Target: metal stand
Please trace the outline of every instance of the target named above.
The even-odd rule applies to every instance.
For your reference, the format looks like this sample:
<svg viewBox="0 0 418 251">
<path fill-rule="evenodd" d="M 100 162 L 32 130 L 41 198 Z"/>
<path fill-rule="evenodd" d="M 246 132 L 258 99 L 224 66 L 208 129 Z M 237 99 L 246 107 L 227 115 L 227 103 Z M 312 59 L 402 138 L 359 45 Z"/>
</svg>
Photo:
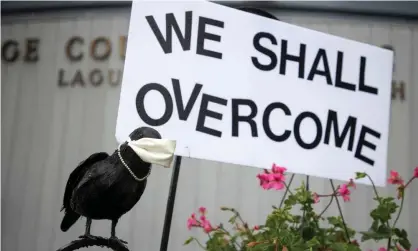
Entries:
<svg viewBox="0 0 418 251">
<path fill-rule="evenodd" d="M 334 195 L 335 198 L 337 203 L 338 210 L 340 214 L 344 229 L 346 236 L 348 241 L 351 242 L 350 237 L 349 235 L 347 226 L 343 215 L 342 210 L 338 197 Z M 331 187 L 334 192 L 336 190 L 332 179 L 329 179 Z"/>
<path fill-rule="evenodd" d="M 167 201 L 166 211 L 163 229 L 161 243 L 160 247 L 160 251 L 167 251 L 168 245 L 171 226 L 173 212 L 175 200 L 177 186 L 181 163 L 182 157 L 180 156 L 176 156 L 174 164 L 174 169 L 172 174 L 170 186 L 169 193 Z"/>
<path fill-rule="evenodd" d="M 292 174 L 292 175 L 289 182 L 287 186 L 289 187 L 289 189 L 286 189 L 286 190 L 282 198 L 280 203 L 279 208 L 281 208 L 284 202 L 284 200 L 285 200 L 290 188 L 292 183 L 295 176 L 295 174 Z"/>
</svg>

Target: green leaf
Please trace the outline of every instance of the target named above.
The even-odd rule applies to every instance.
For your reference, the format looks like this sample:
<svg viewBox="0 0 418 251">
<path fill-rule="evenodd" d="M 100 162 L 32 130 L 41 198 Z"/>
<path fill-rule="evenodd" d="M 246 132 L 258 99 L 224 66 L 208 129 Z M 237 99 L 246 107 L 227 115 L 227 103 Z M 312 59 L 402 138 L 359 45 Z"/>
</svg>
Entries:
<svg viewBox="0 0 418 251">
<path fill-rule="evenodd" d="M 327 217 L 327 219 L 329 223 L 330 224 L 335 225 L 333 226 L 338 225 L 339 225 L 339 221 L 337 217 L 331 216 L 333 217 Z"/>
<path fill-rule="evenodd" d="M 369 240 L 373 238 L 369 235 L 361 233 L 362 234 L 361 241 L 362 242 L 368 241 Z"/>
<path fill-rule="evenodd" d="M 235 236 L 232 236 L 230 240 L 232 241 L 230 242 L 235 242 L 237 240 L 238 236 L 237 235 L 233 235 Z"/>
<path fill-rule="evenodd" d="M 404 238 L 403 239 L 399 239 L 399 242 L 402 247 L 406 250 L 410 250 L 411 246 L 411 244 L 408 239 Z"/>
<path fill-rule="evenodd" d="M 377 240 L 386 239 L 390 237 L 391 236 L 390 233 L 381 232 L 383 233 L 371 231 L 366 231 L 368 232 L 358 232 L 363 235 L 362 236 L 361 241 L 363 242 L 367 240 L 374 239 L 372 240 Z"/>
<path fill-rule="evenodd" d="M 356 245 L 352 244 L 348 244 L 347 247 L 346 251 L 361 251 L 361 249 Z"/>
<path fill-rule="evenodd" d="M 315 230 L 311 227 L 307 226 L 302 229 L 302 236 L 303 240 L 307 241 L 312 239 L 315 235 Z"/>
<path fill-rule="evenodd" d="M 385 225 L 380 225 L 382 226 L 379 226 L 377 231 L 376 232 L 382 235 L 387 235 L 389 238 L 391 235 L 391 229 Z"/>
<path fill-rule="evenodd" d="M 394 228 L 394 231 L 395 235 L 401 238 L 404 238 L 404 236 L 402 236 L 402 234 L 399 228 Z"/>
<path fill-rule="evenodd" d="M 371 228 L 371 230 L 375 231 L 375 233 L 378 229 L 379 225 L 379 221 L 378 220 L 374 220 L 376 221 L 373 221 Z"/>
<path fill-rule="evenodd" d="M 344 244 L 339 242 L 338 242 L 331 244 L 331 250 L 336 251 L 345 251 L 346 249 Z"/>
<path fill-rule="evenodd" d="M 296 223 L 300 223 L 302 219 L 303 218 L 299 215 L 293 215 L 293 222 Z"/>
<path fill-rule="evenodd" d="M 356 175 L 355 179 L 361 179 L 366 177 L 367 176 L 366 173 L 362 172 L 357 172 L 355 173 Z"/>
<path fill-rule="evenodd" d="M 379 203 L 379 204 L 376 208 L 371 211 L 370 215 L 373 219 L 374 220 L 378 220 L 384 223 L 391 219 L 391 215 L 395 213 L 396 213 L 397 209 L 399 206 L 395 203 L 393 198 L 387 197 L 389 198 L 380 198 Z"/>
<path fill-rule="evenodd" d="M 215 231 L 212 236 L 212 238 L 219 238 L 224 236 L 226 234 L 222 231 Z"/>
<path fill-rule="evenodd" d="M 228 221 L 228 222 L 232 224 L 235 223 L 235 222 L 237 218 L 237 216 L 235 215 L 231 217 Z"/>
<path fill-rule="evenodd" d="M 194 237 L 189 237 L 184 243 L 183 245 L 187 245 L 191 243 L 194 239 Z"/>
<path fill-rule="evenodd" d="M 316 236 L 314 237 L 306 242 L 306 244 L 309 246 L 307 247 L 311 247 L 311 248 L 315 246 L 320 245 L 320 243 Z"/>
<path fill-rule="evenodd" d="M 405 239 L 407 239 L 408 235 L 406 231 L 403 229 L 401 231 L 401 236 Z"/>
</svg>

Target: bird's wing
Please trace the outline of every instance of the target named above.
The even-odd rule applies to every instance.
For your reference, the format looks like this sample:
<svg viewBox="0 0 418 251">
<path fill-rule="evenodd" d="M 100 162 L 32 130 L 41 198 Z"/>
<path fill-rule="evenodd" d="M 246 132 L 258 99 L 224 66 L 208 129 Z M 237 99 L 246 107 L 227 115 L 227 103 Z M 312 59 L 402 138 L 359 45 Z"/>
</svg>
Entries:
<svg viewBox="0 0 418 251">
<path fill-rule="evenodd" d="M 65 209 L 69 209 L 70 207 L 71 196 L 73 191 L 90 166 L 99 161 L 106 159 L 109 155 L 108 153 L 104 152 L 99 152 L 91 155 L 86 159 L 78 164 L 78 165 L 71 173 L 67 182 L 64 194 L 63 203 L 63 207 L 62 205 L 61 211 Z"/>
</svg>

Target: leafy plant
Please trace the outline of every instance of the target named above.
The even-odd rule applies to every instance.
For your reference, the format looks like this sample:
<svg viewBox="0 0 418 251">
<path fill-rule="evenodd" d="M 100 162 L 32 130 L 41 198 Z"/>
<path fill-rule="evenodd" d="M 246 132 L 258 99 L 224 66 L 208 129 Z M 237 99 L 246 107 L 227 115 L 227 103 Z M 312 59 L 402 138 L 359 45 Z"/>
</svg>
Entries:
<svg viewBox="0 0 418 251">
<path fill-rule="evenodd" d="M 221 207 L 221 211 L 229 211 L 232 215 L 228 222 L 232 229 L 228 231 L 223 223 L 213 227 L 211 223 L 206 217 L 206 208 L 200 207 L 197 214 L 193 213 L 189 218 L 187 222 L 188 229 L 195 228 L 201 228 L 209 237 L 203 245 L 196 237 L 191 237 L 185 241 L 185 246 L 195 241 L 203 250 L 214 251 L 318 251 L 360 251 L 359 242 L 353 238 L 357 233 L 348 226 L 344 219 L 339 202 L 340 197 L 345 203 L 350 201 L 351 191 L 357 187 L 352 179 L 347 183 L 335 188 L 331 180 L 333 190 L 331 194 L 322 195 L 309 191 L 303 183 L 292 192 L 289 188 L 290 183 L 286 184 L 286 168 L 273 164 L 271 170 L 266 170 L 262 173 L 257 175 L 261 187 L 266 190 L 287 190 L 279 207 L 273 207 L 264 224 L 250 227 L 235 208 Z M 382 248 L 378 251 L 397 250 L 395 251 L 410 250 L 411 246 L 408 234 L 405 229 L 400 229 L 396 226 L 402 211 L 407 186 L 418 176 L 418 167 L 416 167 L 413 175 L 405 184 L 403 178 L 395 171 L 391 171 L 388 182 L 396 186 L 397 192 L 397 198 L 380 196 L 370 176 L 366 173 L 356 173 L 355 180 L 366 178 L 370 179 L 374 192 L 374 199 L 378 204 L 370 213 L 372 223 L 368 231 L 360 232 L 362 242 L 369 240 L 387 240 L 387 246 Z M 340 215 L 324 218 L 324 214 L 335 199 L 337 203 Z M 324 210 L 317 212 L 313 209 L 313 204 L 318 203 L 320 199 L 326 197 L 331 198 Z M 302 215 L 291 214 L 291 210 L 295 207 L 300 207 L 303 213 Z M 400 206 L 395 202 L 400 199 Z"/>
</svg>

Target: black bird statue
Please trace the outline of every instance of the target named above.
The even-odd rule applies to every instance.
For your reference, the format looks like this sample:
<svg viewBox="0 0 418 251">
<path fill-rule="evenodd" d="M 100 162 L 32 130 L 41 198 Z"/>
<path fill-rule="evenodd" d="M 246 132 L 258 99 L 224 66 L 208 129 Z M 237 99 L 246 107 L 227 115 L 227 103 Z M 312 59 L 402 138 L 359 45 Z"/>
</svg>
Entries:
<svg viewBox="0 0 418 251">
<path fill-rule="evenodd" d="M 151 164 L 140 157 L 139 150 L 134 147 L 130 142 L 136 142 L 142 139 L 154 139 L 161 140 L 161 134 L 154 129 L 147 127 L 140 127 L 132 132 L 129 136 L 130 140 L 123 143 L 110 155 L 105 152 L 101 152 L 95 153 L 80 163 L 70 175 L 66 185 L 63 202 L 62 210 L 65 210 L 65 214 L 62 220 L 60 228 L 64 233 L 82 216 L 87 217 L 85 232 L 80 238 L 93 240 L 99 238 L 90 234 L 90 229 L 92 220 L 111 220 L 111 235 L 110 239 L 117 242 L 121 245 L 127 242 L 117 238 L 115 229 L 120 217 L 132 209 L 140 199 L 144 192 L 147 183 L 147 179 L 151 171 Z M 170 152 L 165 151 L 166 158 L 171 162 L 172 156 Z M 150 156 L 147 160 L 156 156 L 154 152 Z"/>
</svg>

